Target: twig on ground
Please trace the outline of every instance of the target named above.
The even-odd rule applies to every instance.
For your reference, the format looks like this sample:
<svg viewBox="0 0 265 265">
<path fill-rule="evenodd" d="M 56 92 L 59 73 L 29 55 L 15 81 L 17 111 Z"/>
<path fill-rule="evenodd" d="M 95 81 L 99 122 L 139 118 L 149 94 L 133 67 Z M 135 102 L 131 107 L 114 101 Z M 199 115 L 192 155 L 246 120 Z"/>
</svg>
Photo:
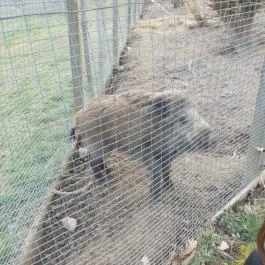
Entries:
<svg viewBox="0 0 265 265">
<path fill-rule="evenodd" d="M 234 258 L 225 252 L 217 249 L 219 254 L 224 257 L 226 258 L 230 258 L 228 259 L 235 261 L 235 258 Z"/>
<path fill-rule="evenodd" d="M 72 191 L 66 192 L 68 191 L 53 190 L 52 192 L 59 195 L 64 195 L 77 194 L 84 191 L 85 190 L 89 188 L 92 184 L 90 181 L 88 184 L 81 188 L 74 191 Z"/>
</svg>

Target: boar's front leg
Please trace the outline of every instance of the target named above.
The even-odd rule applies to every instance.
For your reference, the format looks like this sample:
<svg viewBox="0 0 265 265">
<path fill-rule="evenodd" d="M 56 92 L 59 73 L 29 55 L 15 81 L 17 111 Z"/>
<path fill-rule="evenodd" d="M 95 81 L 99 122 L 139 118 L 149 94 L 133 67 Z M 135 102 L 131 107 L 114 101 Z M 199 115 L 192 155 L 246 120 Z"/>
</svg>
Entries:
<svg viewBox="0 0 265 265">
<path fill-rule="evenodd" d="M 162 156 L 161 161 L 162 159 L 162 168 L 163 186 L 163 190 L 169 190 L 173 188 L 174 188 L 174 186 L 170 176 L 171 163 L 171 159 L 170 154 L 166 153 L 163 153 Z"/>
<path fill-rule="evenodd" d="M 173 183 L 170 177 L 170 169 L 171 165 L 170 154 L 167 152 L 160 152 L 155 155 L 156 164 L 160 166 L 161 168 L 160 173 L 161 171 L 162 179 L 162 185 L 163 191 L 166 190 L 173 188 Z"/>
<path fill-rule="evenodd" d="M 160 161 L 157 161 L 154 156 L 149 144 L 148 147 L 146 142 L 145 146 L 142 150 L 142 157 L 141 157 L 143 162 L 147 168 L 150 174 L 150 193 L 154 201 L 158 199 L 161 193 L 161 187 L 162 169 L 162 165 Z"/>
<path fill-rule="evenodd" d="M 153 200 L 157 200 L 161 194 L 163 190 L 168 190 L 172 188 L 173 188 L 173 183 L 170 177 L 170 155 L 166 153 L 158 152 L 153 155 L 151 159 L 149 157 L 149 159 L 148 163 L 146 163 L 148 168 L 151 175 L 151 186 L 150 190 Z"/>
<path fill-rule="evenodd" d="M 151 173 L 151 195 L 154 201 L 158 199 L 161 195 L 161 182 L 162 174 L 160 166 L 156 161 L 153 162 L 155 162 L 152 168 Z"/>
</svg>

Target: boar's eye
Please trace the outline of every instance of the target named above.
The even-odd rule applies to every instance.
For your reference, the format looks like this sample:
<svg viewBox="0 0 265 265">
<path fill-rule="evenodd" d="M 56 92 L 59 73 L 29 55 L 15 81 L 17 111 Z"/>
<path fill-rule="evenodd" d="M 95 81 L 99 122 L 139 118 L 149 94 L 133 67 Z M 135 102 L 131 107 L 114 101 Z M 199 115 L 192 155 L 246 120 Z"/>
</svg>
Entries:
<svg viewBox="0 0 265 265">
<path fill-rule="evenodd" d="M 185 116 L 184 115 L 180 117 L 179 116 L 178 122 L 182 124 L 183 125 L 187 123 L 187 120 Z"/>
</svg>

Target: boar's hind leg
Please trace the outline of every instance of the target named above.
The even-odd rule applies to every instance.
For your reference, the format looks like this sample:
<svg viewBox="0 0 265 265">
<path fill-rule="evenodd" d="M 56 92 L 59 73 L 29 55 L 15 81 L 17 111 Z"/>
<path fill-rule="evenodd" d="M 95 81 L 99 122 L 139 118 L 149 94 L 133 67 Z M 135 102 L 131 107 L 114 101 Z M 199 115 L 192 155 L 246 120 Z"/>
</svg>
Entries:
<svg viewBox="0 0 265 265">
<path fill-rule="evenodd" d="M 170 170 L 171 164 L 170 155 L 168 154 L 163 154 L 161 159 L 162 161 L 162 168 L 163 186 L 163 190 L 169 190 L 173 188 L 174 188 L 173 182 L 172 181 L 170 177 Z"/>
<path fill-rule="evenodd" d="M 107 177 L 110 173 L 110 169 L 109 169 L 104 161 L 103 157 L 102 157 L 95 159 L 90 162 L 90 165 L 94 173 L 96 179 L 100 181 L 106 181 L 107 179 Z"/>
</svg>

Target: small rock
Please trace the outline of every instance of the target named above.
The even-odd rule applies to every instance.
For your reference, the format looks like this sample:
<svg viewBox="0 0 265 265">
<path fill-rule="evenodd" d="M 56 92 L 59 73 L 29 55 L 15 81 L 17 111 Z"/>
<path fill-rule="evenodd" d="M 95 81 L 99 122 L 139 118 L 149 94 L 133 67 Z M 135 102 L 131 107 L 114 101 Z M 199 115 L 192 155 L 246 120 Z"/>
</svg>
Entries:
<svg viewBox="0 0 265 265">
<path fill-rule="evenodd" d="M 150 265 L 150 264 L 149 260 L 147 256 L 143 256 L 141 260 L 142 265 Z"/>
<path fill-rule="evenodd" d="M 221 251 L 226 251 L 230 249 L 230 247 L 228 243 L 224 241 L 222 241 L 218 247 L 217 245 L 217 249 Z"/>
<path fill-rule="evenodd" d="M 79 157 L 84 157 L 88 155 L 88 152 L 87 148 L 79 148 L 78 150 L 79 154 Z"/>
<path fill-rule="evenodd" d="M 101 233 L 100 229 L 98 228 L 96 228 L 93 232 L 94 237 L 95 236 L 99 236 Z"/>
<path fill-rule="evenodd" d="M 96 229 L 96 225 L 95 224 L 91 224 L 90 227 L 91 230 L 95 230 Z"/>
<path fill-rule="evenodd" d="M 117 71 L 120 72 L 124 72 L 126 69 L 125 70 L 126 66 L 124 65 L 117 67 Z"/>
<path fill-rule="evenodd" d="M 77 226 L 77 220 L 75 218 L 67 217 L 63 217 L 65 218 L 61 219 L 61 222 L 64 228 L 69 231 L 72 232 L 74 232 Z"/>
<path fill-rule="evenodd" d="M 80 170 L 83 171 L 87 168 L 86 167 L 84 164 L 80 166 Z"/>
</svg>

